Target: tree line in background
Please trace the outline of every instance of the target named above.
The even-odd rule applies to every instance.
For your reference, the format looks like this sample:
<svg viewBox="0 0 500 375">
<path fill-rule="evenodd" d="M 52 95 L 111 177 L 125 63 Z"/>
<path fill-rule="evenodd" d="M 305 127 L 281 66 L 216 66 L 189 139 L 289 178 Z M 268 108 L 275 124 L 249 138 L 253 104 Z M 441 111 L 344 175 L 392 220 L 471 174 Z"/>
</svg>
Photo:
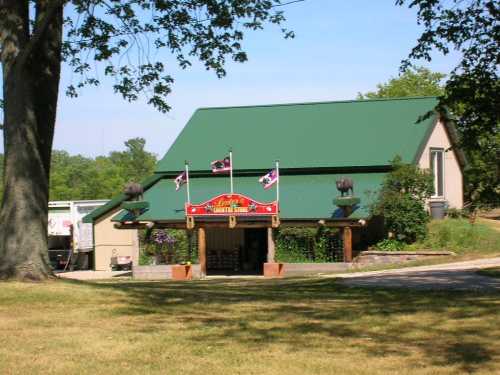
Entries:
<svg viewBox="0 0 500 375">
<path fill-rule="evenodd" d="M 124 142 L 126 149 L 122 151 L 112 151 L 107 156 L 87 157 L 80 155 L 71 155 L 66 151 L 54 150 L 52 154 L 49 196 L 51 200 L 76 200 L 109 199 L 121 192 L 125 184 L 130 181 L 139 182 L 151 174 L 157 161 L 156 155 L 145 150 L 146 141 L 142 138 L 134 138 Z M 3 155 L 0 153 L 0 176 L 3 176 Z M 2 196 L 2 184 L 0 184 L 0 200 Z"/>
</svg>

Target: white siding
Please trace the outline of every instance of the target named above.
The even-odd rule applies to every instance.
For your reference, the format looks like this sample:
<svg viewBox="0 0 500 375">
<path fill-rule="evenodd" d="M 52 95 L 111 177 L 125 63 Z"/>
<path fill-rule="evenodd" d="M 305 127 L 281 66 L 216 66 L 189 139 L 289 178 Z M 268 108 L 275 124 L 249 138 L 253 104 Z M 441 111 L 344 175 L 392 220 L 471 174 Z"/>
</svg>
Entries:
<svg viewBox="0 0 500 375">
<path fill-rule="evenodd" d="M 445 127 L 440 119 L 436 125 L 425 147 L 418 163 L 421 168 L 426 169 L 430 169 L 430 148 L 442 148 L 449 151 L 444 152 L 444 198 L 451 207 L 458 208 L 463 208 L 463 178 L 461 168 L 456 153 L 452 150 L 447 150 L 451 147 L 451 143 Z"/>
</svg>

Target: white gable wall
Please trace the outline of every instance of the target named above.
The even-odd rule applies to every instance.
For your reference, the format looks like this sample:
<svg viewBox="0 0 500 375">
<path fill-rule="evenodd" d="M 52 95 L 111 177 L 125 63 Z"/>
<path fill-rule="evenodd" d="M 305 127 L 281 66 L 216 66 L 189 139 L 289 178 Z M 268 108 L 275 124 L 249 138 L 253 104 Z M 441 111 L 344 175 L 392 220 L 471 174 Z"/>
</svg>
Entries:
<svg viewBox="0 0 500 375">
<path fill-rule="evenodd" d="M 448 203 L 450 207 L 457 208 L 463 208 L 463 178 L 462 171 L 455 152 L 452 150 L 447 150 L 451 147 L 451 143 L 445 127 L 441 119 L 439 120 L 436 125 L 423 151 L 418 164 L 422 169 L 430 169 L 430 148 L 442 148 L 449 151 L 444 152 L 444 198 Z"/>
<path fill-rule="evenodd" d="M 114 209 L 99 217 L 94 223 L 94 238 L 95 260 L 94 264 L 95 270 L 103 271 L 107 271 L 111 270 L 111 258 L 115 256 L 132 256 L 133 265 L 138 265 L 139 253 L 138 229 L 118 229 L 114 227 L 114 222 L 110 221 L 119 211 L 119 209 Z"/>
</svg>

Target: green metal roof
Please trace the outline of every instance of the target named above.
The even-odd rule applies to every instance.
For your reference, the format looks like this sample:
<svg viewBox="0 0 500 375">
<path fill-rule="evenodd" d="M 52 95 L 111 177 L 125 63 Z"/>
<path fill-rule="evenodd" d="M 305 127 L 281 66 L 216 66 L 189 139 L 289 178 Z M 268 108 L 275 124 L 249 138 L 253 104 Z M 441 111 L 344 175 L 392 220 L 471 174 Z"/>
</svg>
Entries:
<svg viewBox="0 0 500 375">
<path fill-rule="evenodd" d="M 373 166 L 385 166 L 397 155 L 401 156 L 404 162 L 414 162 L 419 150 L 435 121 L 435 114 L 419 122 L 423 116 L 433 111 L 438 102 L 436 97 L 409 98 L 270 105 L 244 107 L 202 108 L 197 110 L 165 156 L 157 165 L 156 172 L 182 171 L 185 159 L 189 160 L 193 171 L 207 171 L 211 161 L 226 156 L 229 148 L 233 148 L 234 170 L 257 170 L 269 168 L 275 159 L 280 159 L 282 168 L 307 168 Z"/>
<path fill-rule="evenodd" d="M 339 213 L 332 200 L 339 194 L 334 182 L 342 176 L 353 178 L 356 196 L 361 197 L 361 204 L 350 217 L 354 219 L 369 217 L 368 206 L 370 202 L 369 191 L 374 192 L 378 189 L 385 173 L 357 173 L 355 174 L 321 174 L 299 175 L 285 175 L 280 177 L 280 218 L 285 219 L 334 219 Z M 175 186 L 172 178 L 161 180 L 144 193 L 144 200 L 150 202 L 150 208 L 136 218 L 124 211 L 119 212 L 112 220 L 119 221 L 137 220 L 142 221 L 181 221 L 185 220 L 184 207 L 186 196 L 185 191 L 175 191 Z M 195 177 L 190 179 L 191 195 L 192 202 L 197 204 L 202 203 L 220 194 L 229 192 L 229 177 Z M 243 194 L 262 202 L 270 202 L 275 200 L 276 194 L 275 187 L 265 191 L 258 181 L 258 176 L 247 176 L 234 178 L 234 186 L 235 192 Z"/>
</svg>

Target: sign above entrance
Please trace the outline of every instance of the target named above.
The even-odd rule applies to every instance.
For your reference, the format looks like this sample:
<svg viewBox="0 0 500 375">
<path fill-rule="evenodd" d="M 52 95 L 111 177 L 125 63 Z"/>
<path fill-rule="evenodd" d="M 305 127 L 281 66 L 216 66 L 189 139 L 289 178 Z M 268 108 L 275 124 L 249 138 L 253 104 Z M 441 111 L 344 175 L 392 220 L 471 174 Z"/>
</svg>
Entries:
<svg viewBox="0 0 500 375">
<path fill-rule="evenodd" d="M 265 203 L 261 203 L 254 200 L 243 195 L 234 193 L 235 194 L 223 194 L 213 198 L 201 204 L 196 204 L 186 203 L 186 216 L 269 216 L 278 215 L 278 202 Z"/>
</svg>

